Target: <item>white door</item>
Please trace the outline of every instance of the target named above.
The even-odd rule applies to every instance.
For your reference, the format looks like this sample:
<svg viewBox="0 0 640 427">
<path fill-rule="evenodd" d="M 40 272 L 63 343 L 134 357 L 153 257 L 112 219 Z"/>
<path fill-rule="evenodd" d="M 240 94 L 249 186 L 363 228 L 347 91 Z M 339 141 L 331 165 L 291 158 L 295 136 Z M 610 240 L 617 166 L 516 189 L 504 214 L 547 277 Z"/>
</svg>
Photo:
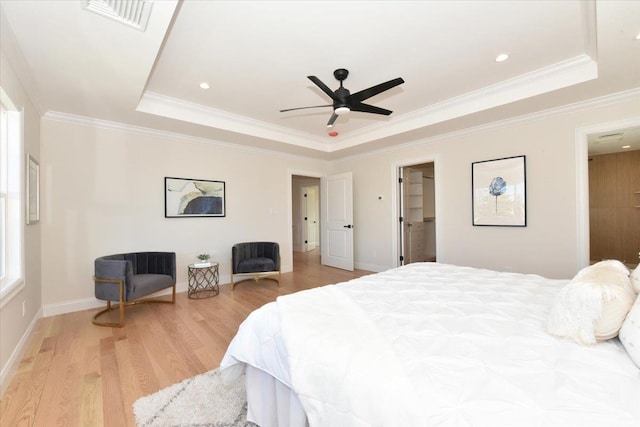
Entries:
<svg viewBox="0 0 640 427">
<path fill-rule="evenodd" d="M 321 247 L 321 264 L 352 271 L 354 270 L 353 253 L 353 196 L 352 173 L 348 172 L 342 174 L 334 175 L 321 178 L 321 230 L 323 237 Z"/>
</svg>

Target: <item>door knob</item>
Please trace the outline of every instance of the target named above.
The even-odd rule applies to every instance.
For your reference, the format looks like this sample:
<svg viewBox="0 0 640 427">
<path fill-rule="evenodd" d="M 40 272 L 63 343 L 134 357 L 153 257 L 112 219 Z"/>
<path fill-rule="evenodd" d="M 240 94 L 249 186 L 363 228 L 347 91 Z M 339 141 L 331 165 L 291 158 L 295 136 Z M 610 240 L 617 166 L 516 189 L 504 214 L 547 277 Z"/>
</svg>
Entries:
<svg viewBox="0 0 640 427">
<path fill-rule="evenodd" d="M 350 223 L 349 225 L 345 225 L 342 227 L 347 228 L 352 228 L 352 226 Z"/>
</svg>

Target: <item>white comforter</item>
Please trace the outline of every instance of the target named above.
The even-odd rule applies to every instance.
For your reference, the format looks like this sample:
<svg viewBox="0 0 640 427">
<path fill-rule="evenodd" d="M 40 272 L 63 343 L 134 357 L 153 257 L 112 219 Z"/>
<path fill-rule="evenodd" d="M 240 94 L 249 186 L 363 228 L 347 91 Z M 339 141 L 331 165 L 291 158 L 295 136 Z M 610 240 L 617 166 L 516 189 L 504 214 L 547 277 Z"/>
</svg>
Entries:
<svg viewBox="0 0 640 427">
<path fill-rule="evenodd" d="M 242 324 L 221 365 L 223 372 L 229 373 L 246 363 L 268 372 L 296 392 L 312 426 L 635 426 L 640 425 L 640 372 L 616 339 L 588 347 L 555 338 L 544 332 L 545 318 L 556 293 L 566 281 L 549 280 L 539 276 L 504 273 L 433 263 L 420 263 L 407 266 L 340 284 L 284 296 L 256 311 Z"/>
</svg>

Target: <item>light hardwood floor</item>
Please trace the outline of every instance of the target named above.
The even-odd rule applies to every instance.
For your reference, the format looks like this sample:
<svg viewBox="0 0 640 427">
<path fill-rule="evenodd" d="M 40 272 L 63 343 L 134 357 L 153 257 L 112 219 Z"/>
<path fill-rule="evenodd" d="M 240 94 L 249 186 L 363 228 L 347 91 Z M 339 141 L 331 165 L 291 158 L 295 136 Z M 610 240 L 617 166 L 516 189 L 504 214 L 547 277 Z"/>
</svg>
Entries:
<svg viewBox="0 0 640 427">
<path fill-rule="evenodd" d="M 349 280 L 370 273 L 360 270 L 350 272 L 319 265 L 319 256 L 316 250 L 309 253 L 294 253 L 294 272 L 282 274 L 280 287 L 270 280 L 243 282 L 231 293 L 231 286 L 223 285 L 218 296 L 201 300 L 189 300 L 184 292 L 176 295 L 176 305 L 152 304 L 128 307 L 125 314 L 125 328 L 98 327 L 90 322 L 96 309 L 39 319 L 31 335 L 18 369 L 0 403 L 0 427 L 27 426 L 135 426 L 132 407 L 135 400 L 189 377 L 208 371 L 218 366 L 239 325 L 251 311 L 282 295 L 327 284 Z"/>
</svg>

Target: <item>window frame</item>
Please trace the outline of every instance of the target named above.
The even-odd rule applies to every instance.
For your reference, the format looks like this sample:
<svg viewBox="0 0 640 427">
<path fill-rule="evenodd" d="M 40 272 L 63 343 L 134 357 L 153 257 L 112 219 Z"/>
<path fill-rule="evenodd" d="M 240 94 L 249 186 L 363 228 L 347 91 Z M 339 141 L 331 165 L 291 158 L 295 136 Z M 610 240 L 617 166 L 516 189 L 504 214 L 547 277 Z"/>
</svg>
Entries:
<svg viewBox="0 0 640 427">
<path fill-rule="evenodd" d="M 3 208 L 2 238 L 0 255 L 4 264 L 3 274 L 0 278 L 0 309 L 17 295 L 25 287 L 25 249 L 24 245 L 25 215 L 25 196 L 24 127 L 24 111 L 16 107 L 0 86 L 0 106 L 2 118 L 0 133 L 0 172 L 3 176 L 0 180 L 0 191 L 5 202 Z"/>
</svg>

